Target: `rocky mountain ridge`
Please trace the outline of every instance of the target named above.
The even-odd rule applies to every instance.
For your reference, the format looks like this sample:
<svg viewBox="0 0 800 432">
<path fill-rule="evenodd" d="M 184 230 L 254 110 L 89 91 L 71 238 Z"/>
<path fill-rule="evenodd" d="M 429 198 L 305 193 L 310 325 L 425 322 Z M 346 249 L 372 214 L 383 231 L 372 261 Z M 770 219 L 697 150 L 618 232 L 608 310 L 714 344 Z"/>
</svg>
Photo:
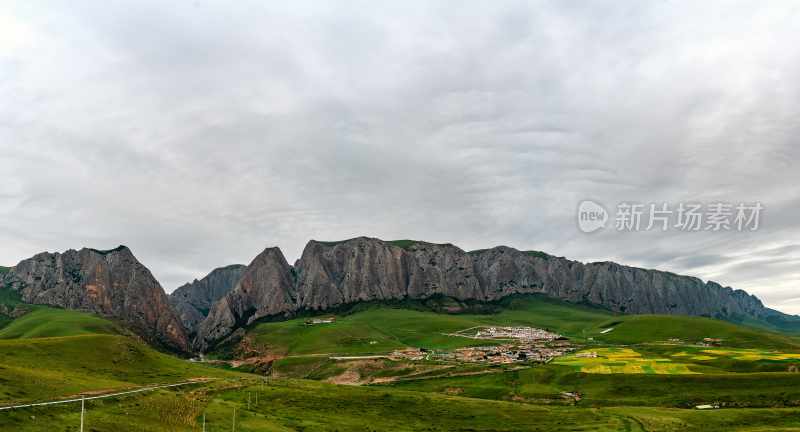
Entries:
<svg viewBox="0 0 800 432">
<path fill-rule="evenodd" d="M 645 313 L 699 315 L 731 320 L 744 318 L 763 319 L 782 314 L 767 308 L 755 296 L 712 282 L 666 272 L 629 267 L 610 262 L 583 263 L 532 251 L 526 252 L 503 246 L 471 252 L 464 251 L 453 245 L 410 241 L 388 242 L 372 238 L 361 237 L 339 242 L 309 241 L 296 265 L 289 266 L 279 248 L 268 248 L 250 263 L 236 286 L 213 306 L 207 318 L 199 325 L 194 345 L 197 350 L 203 351 L 226 339 L 238 329 L 265 318 L 281 319 L 305 311 L 321 311 L 366 301 L 389 301 L 405 299 L 424 299 L 434 296 L 445 296 L 453 299 L 489 302 L 514 294 L 541 294 L 572 302 L 592 303 L 618 312 L 640 314 Z"/>
<path fill-rule="evenodd" d="M 138 261 L 127 247 L 121 246 L 114 249 L 104 251 L 87 248 L 56 253 L 43 252 L 21 262 L 2 275 L 3 285 L 17 292 L 25 303 L 40 304 L 91 312 L 120 321 L 149 343 L 172 351 L 189 352 L 189 340 L 180 321 L 175 314 L 161 286 L 148 269 Z"/>
<path fill-rule="evenodd" d="M 217 301 L 234 288 L 246 268 L 245 265 L 236 264 L 214 269 L 207 275 L 201 279 L 183 285 L 172 292 L 169 296 L 169 300 L 185 328 L 192 334 L 199 323 L 203 321 L 212 307 Z"/>
<path fill-rule="evenodd" d="M 468 252 L 450 244 L 438 244 L 416 241 L 384 241 L 372 238 L 361 237 L 338 242 L 310 241 L 293 267 L 277 247 L 267 248 L 247 266 L 236 265 L 216 269 L 203 279 L 186 284 L 168 297 L 147 268 L 124 246 L 106 251 L 85 248 L 58 253 L 40 253 L 0 272 L 1 284 L 18 292 L 24 302 L 90 311 L 122 322 L 150 343 L 175 351 L 207 351 L 259 320 L 289 318 L 302 313 L 313 313 L 345 307 L 361 302 L 387 302 L 445 297 L 464 302 L 489 303 L 516 294 L 539 294 L 575 303 L 590 303 L 616 312 L 699 315 L 735 321 L 788 324 L 795 330 L 800 329 L 800 319 L 766 308 L 756 296 L 711 282 L 667 272 L 630 267 L 610 262 L 582 263 L 533 251 L 521 251 L 504 246 Z"/>
</svg>

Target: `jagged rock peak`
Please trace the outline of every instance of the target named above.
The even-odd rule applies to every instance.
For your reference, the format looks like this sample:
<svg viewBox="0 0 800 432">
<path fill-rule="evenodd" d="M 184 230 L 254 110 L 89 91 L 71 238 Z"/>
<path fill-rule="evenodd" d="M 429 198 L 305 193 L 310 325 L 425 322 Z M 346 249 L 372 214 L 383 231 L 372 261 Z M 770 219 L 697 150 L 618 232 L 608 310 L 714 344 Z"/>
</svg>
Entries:
<svg viewBox="0 0 800 432">
<path fill-rule="evenodd" d="M 183 324 L 190 334 L 194 334 L 198 325 L 208 314 L 213 305 L 222 297 L 233 289 L 246 268 L 245 265 L 235 264 L 214 269 L 202 279 L 187 283 L 178 288 L 170 294 L 169 299 Z"/>
<path fill-rule="evenodd" d="M 7 285 L 20 293 L 22 300 L 28 303 L 49 305 L 72 309 L 89 311 L 121 321 L 149 342 L 168 349 L 183 352 L 188 350 L 188 339 L 161 286 L 149 270 L 136 259 L 130 249 L 124 246 L 108 250 L 85 248 L 78 250 L 71 249 L 61 253 L 43 252 L 20 262 L 6 277 Z"/>
<path fill-rule="evenodd" d="M 294 269 L 289 265 L 280 249 L 276 247 L 271 247 L 258 254 L 244 271 L 233 289 L 224 296 L 213 306 L 206 319 L 199 325 L 194 344 L 195 348 L 202 351 L 208 347 L 210 343 L 223 339 L 228 336 L 237 328 L 248 325 L 259 318 L 284 314 L 294 309 Z"/>
</svg>

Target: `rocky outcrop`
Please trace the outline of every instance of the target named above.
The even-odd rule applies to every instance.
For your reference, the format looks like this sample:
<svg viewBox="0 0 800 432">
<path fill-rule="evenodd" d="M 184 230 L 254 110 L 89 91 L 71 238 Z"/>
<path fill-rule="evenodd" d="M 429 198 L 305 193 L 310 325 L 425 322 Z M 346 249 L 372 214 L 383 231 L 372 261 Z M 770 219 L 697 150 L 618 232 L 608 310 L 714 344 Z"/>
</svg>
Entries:
<svg viewBox="0 0 800 432">
<path fill-rule="evenodd" d="M 746 317 L 760 319 L 780 313 L 766 308 L 755 296 L 710 282 L 666 272 L 629 267 L 609 262 L 586 264 L 533 251 L 521 251 L 503 246 L 468 253 L 453 245 L 406 241 L 387 242 L 372 238 L 361 237 L 341 242 L 310 241 L 294 267 L 289 266 L 278 248 L 267 249 L 250 264 L 235 289 L 220 300 L 200 326 L 196 346 L 202 350 L 229 336 L 237 329 L 266 317 L 286 317 L 301 311 L 319 311 L 364 301 L 387 301 L 403 299 L 424 299 L 436 296 L 475 301 L 494 301 L 513 294 L 542 294 L 572 302 L 600 305 L 616 312 L 701 315 L 725 319 Z"/>
<path fill-rule="evenodd" d="M 262 317 L 283 315 L 295 310 L 293 269 L 278 248 L 268 248 L 261 253 L 247 266 L 234 289 L 221 298 L 213 307 L 208 316 L 199 326 L 194 348 L 203 351 L 212 343 L 223 339 L 231 334 L 235 329 L 245 326 Z"/>
<path fill-rule="evenodd" d="M 178 352 L 187 352 L 189 348 L 188 339 L 162 288 L 147 268 L 138 261 L 127 247 L 121 246 L 113 250 L 103 251 L 93 249 L 69 250 L 63 253 L 41 253 L 21 262 L 4 277 L 7 286 L 18 292 L 24 302 L 88 311 L 120 321 L 147 341 L 155 345 Z"/>
<path fill-rule="evenodd" d="M 183 325 L 190 335 L 194 334 L 199 323 L 203 321 L 215 303 L 234 288 L 245 269 L 245 265 L 236 264 L 215 269 L 206 276 L 199 280 L 195 280 L 178 288 L 169 295 L 169 299 Z"/>
</svg>

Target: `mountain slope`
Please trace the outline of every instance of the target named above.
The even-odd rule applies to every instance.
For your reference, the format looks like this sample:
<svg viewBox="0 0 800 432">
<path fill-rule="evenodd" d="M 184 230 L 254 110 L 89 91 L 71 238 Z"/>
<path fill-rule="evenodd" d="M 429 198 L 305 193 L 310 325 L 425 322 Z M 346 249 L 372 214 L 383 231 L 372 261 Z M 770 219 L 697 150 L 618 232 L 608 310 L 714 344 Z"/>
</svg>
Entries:
<svg viewBox="0 0 800 432">
<path fill-rule="evenodd" d="M 437 244 L 408 240 L 389 242 L 371 238 L 360 237 L 338 242 L 309 241 L 295 267 L 289 266 L 278 248 L 268 249 L 268 254 L 253 261 L 245 273 L 260 275 L 245 284 L 239 284 L 218 303 L 200 327 L 196 341 L 200 349 L 205 349 L 230 335 L 237 329 L 266 317 L 285 317 L 305 311 L 324 311 L 366 301 L 395 301 L 403 299 L 423 299 L 442 296 L 464 301 L 491 302 L 516 294 L 541 294 L 575 303 L 588 303 L 601 306 L 615 312 L 639 314 L 671 314 L 705 316 L 735 321 L 749 320 L 766 323 L 777 318 L 788 321 L 797 319 L 766 308 L 755 296 L 711 282 L 661 271 L 640 269 L 607 262 L 585 264 L 533 251 L 522 251 L 502 246 L 468 253 L 450 244 Z"/>
<path fill-rule="evenodd" d="M 187 330 L 192 334 L 196 331 L 197 325 L 205 318 L 212 307 L 218 300 L 233 289 L 247 266 L 237 264 L 218 268 L 213 270 L 206 276 L 200 280 L 195 280 L 178 288 L 169 295 L 169 300 Z"/>
<path fill-rule="evenodd" d="M 207 317 L 199 326 L 195 345 L 197 349 L 204 350 L 208 348 L 209 344 L 223 339 L 228 336 L 236 329 L 250 324 L 256 320 L 266 316 L 276 316 L 294 310 L 294 300 L 291 293 L 293 285 L 293 274 L 291 268 L 278 248 L 267 248 L 254 259 L 246 269 L 233 290 L 220 299 L 214 306 Z"/>
<path fill-rule="evenodd" d="M 163 290 L 148 269 L 138 261 L 127 247 L 121 246 L 115 249 L 103 251 L 93 249 L 69 250 L 63 253 L 42 253 L 22 261 L 3 277 L 6 286 L 17 292 L 25 303 L 55 306 L 67 309 L 84 310 L 120 321 L 146 340 L 154 345 L 181 352 L 188 352 L 188 339 Z"/>
<path fill-rule="evenodd" d="M 89 313 L 35 305 L 26 305 L 31 311 L 15 319 L 0 331 L 0 405 L 37 400 L 53 399 L 83 392 L 123 389 L 133 386 L 156 383 L 175 382 L 197 377 L 221 377 L 233 375 L 225 371 L 190 362 L 156 351 L 111 321 Z"/>
<path fill-rule="evenodd" d="M 30 306 L 32 310 L 15 319 L 0 330 L 0 339 L 25 339 L 49 337 L 73 336 L 91 334 L 121 334 L 118 326 L 109 321 L 93 315 L 60 309 L 46 307 Z"/>
</svg>

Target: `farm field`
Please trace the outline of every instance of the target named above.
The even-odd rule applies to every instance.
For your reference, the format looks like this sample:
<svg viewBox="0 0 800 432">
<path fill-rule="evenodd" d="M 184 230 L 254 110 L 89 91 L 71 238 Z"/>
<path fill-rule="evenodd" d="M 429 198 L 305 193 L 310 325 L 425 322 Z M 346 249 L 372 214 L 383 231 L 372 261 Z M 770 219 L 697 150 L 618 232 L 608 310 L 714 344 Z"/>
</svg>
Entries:
<svg viewBox="0 0 800 432">
<path fill-rule="evenodd" d="M 646 357 L 630 348 L 595 348 L 597 349 L 586 350 L 556 359 L 553 364 L 572 366 L 579 372 L 611 374 L 613 373 L 634 374 L 642 373 L 647 374 L 690 374 L 699 373 L 690 370 L 690 364 L 674 362 L 669 358 Z M 591 354 L 597 357 L 581 357 Z"/>
</svg>

